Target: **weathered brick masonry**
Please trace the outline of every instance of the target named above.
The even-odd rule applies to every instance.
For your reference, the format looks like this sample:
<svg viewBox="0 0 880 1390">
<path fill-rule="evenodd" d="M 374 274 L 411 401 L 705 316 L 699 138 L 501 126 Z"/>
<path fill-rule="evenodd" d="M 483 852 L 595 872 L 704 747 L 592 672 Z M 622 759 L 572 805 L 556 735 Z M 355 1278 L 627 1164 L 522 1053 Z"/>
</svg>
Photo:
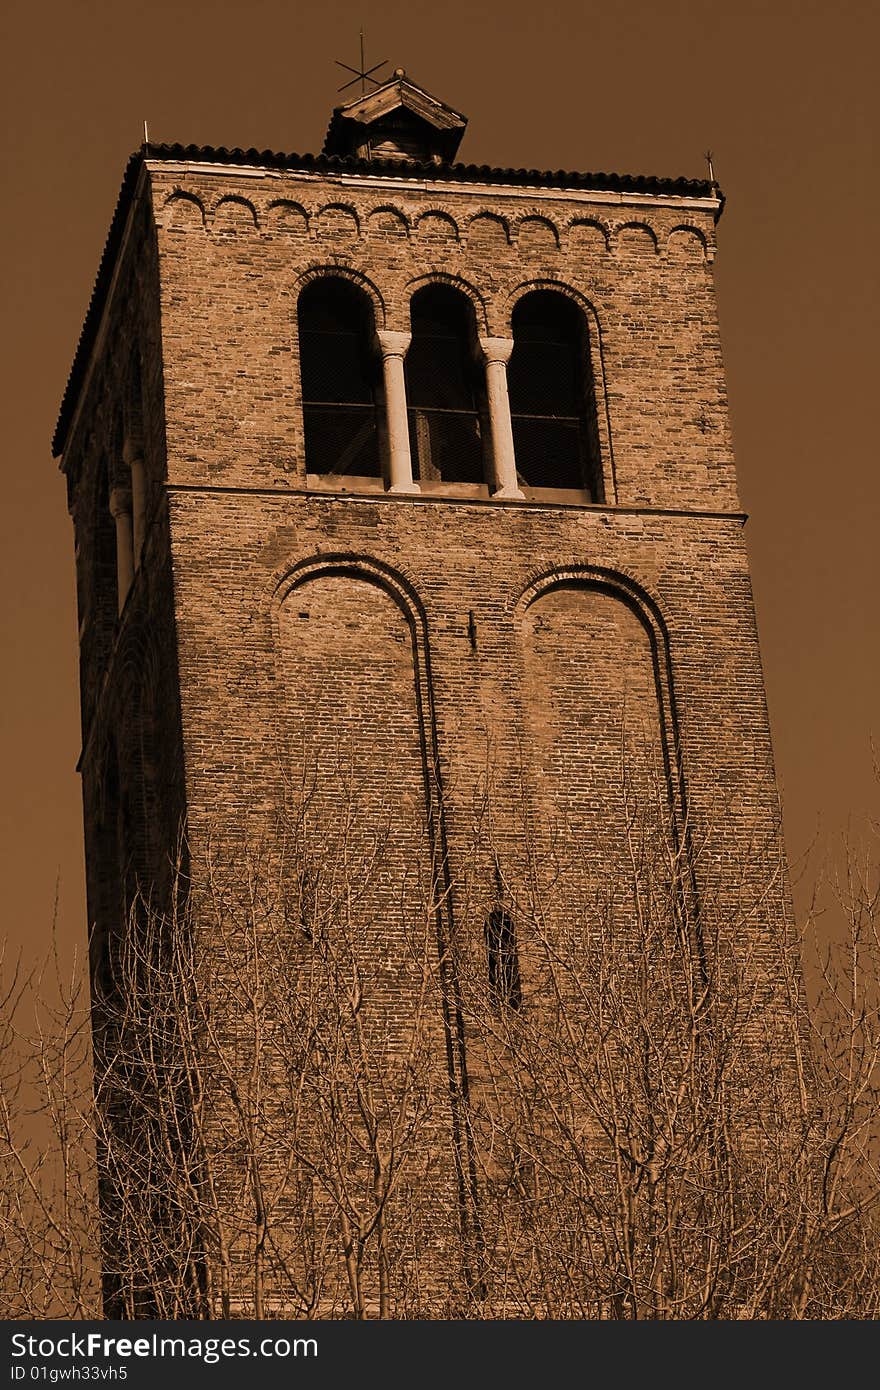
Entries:
<svg viewBox="0 0 880 1390">
<path fill-rule="evenodd" d="M 618 862 L 623 725 L 665 747 L 669 802 L 698 844 L 711 881 L 697 884 L 731 906 L 760 898 L 763 872 L 755 847 L 774 843 L 779 811 L 733 453 L 711 270 L 721 201 L 715 184 L 515 174 L 450 166 L 148 148 L 134 159 L 58 433 L 76 531 L 82 653 L 83 771 L 90 919 L 96 926 L 95 971 L 117 919 L 126 874 L 161 881 L 179 814 L 185 814 L 195 884 L 207 841 L 263 832 L 304 774 L 332 784 L 343 763 L 362 803 L 379 806 L 391 848 L 368 905 L 386 940 L 404 942 L 407 914 L 419 911 L 412 863 L 430 864 L 442 831 L 451 881 L 475 873 L 490 904 L 498 871 L 513 884 L 522 866 L 520 784 L 538 821 L 557 818 L 569 835 L 559 854 L 563 879 L 588 896 Z M 587 325 L 603 501 L 526 487 L 524 499 L 494 500 L 491 485 L 436 484 L 405 496 L 377 479 L 316 476 L 306 463 L 297 321 L 302 288 L 321 275 L 342 276 L 366 291 L 377 330 L 409 334 L 412 295 L 431 281 L 459 287 L 472 303 L 479 337 L 510 339 L 513 308 L 532 289 L 554 289 L 580 306 Z M 116 616 L 115 543 L 107 499 L 136 452 L 144 462 L 143 542 L 121 616 Z M 387 966 L 383 988 L 406 1032 L 407 971 Z M 749 918 L 759 962 L 763 934 L 785 901 L 785 887 Z M 490 781 L 492 836 L 474 850 L 473 813 Z M 330 790 L 318 804 L 330 827 L 341 814 Z M 438 828 L 434 759 L 448 795 Z"/>
</svg>

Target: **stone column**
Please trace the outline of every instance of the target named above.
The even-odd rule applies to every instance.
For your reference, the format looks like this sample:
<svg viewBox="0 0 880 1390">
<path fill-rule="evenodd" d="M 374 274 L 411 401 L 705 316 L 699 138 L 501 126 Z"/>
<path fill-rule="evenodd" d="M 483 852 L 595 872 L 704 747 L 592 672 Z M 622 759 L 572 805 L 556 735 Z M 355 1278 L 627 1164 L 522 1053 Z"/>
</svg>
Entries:
<svg viewBox="0 0 880 1390">
<path fill-rule="evenodd" d="M 518 486 L 507 382 L 507 364 L 515 344 L 512 338 L 480 337 L 479 344 L 485 362 L 486 392 L 489 412 L 494 478 L 494 498 L 523 498 L 524 494 Z"/>
<path fill-rule="evenodd" d="M 132 521 L 132 498 L 129 489 L 117 486 L 112 489 L 110 495 L 110 512 L 116 523 L 116 547 L 117 569 L 118 611 L 121 614 L 133 581 L 134 567 Z"/>
<path fill-rule="evenodd" d="M 130 472 L 131 487 L 133 545 L 133 560 L 135 571 L 140 567 L 145 530 L 146 495 L 144 462 L 142 455 L 142 448 L 139 443 L 126 440 L 123 452 L 123 460 Z"/>
<path fill-rule="evenodd" d="M 413 479 L 408 424 L 404 366 L 404 358 L 411 341 L 411 333 L 377 329 L 376 335 L 382 358 L 383 379 L 389 455 L 389 492 L 400 494 L 418 494 L 420 489 Z"/>
</svg>

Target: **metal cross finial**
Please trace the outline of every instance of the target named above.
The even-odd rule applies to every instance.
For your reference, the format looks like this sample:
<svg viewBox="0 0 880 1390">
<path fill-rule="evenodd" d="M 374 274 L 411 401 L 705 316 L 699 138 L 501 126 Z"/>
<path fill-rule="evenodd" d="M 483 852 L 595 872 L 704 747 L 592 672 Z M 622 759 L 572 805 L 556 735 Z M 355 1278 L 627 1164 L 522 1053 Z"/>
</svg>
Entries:
<svg viewBox="0 0 880 1390">
<path fill-rule="evenodd" d="M 362 96 L 365 93 L 367 80 L 377 86 L 381 86 L 381 80 L 372 76 L 377 70 L 386 64 L 388 59 L 372 65 L 369 69 L 365 69 L 364 47 L 364 30 L 360 29 L 360 66 L 356 69 L 338 60 L 334 60 L 337 65 L 349 72 L 354 73 L 354 77 L 337 89 L 341 93 L 360 79 Z"/>
</svg>

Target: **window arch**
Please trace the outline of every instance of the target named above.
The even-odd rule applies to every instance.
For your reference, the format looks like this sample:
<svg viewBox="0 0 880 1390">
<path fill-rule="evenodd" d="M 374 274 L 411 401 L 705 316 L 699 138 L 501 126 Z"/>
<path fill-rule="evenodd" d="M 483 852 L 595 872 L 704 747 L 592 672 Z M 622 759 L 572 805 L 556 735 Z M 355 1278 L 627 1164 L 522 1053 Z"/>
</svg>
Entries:
<svg viewBox="0 0 880 1390">
<path fill-rule="evenodd" d="M 414 477 L 424 480 L 480 484 L 485 478 L 483 440 L 487 432 L 482 426 L 482 388 L 476 362 L 476 321 L 472 303 L 462 292 L 444 284 L 429 284 L 416 293 L 411 302 L 412 339 L 405 361 L 411 451 Z"/>
<path fill-rule="evenodd" d="M 315 279 L 303 289 L 298 302 L 298 323 L 306 462 L 309 473 L 378 477 L 382 474 L 377 404 L 380 376 L 373 347 L 374 321 L 372 306 L 367 294 L 341 277 L 328 276 Z"/>
<path fill-rule="evenodd" d="M 595 403 L 586 316 L 570 298 L 554 290 L 535 290 L 518 301 L 513 313 L 514 348 L 508 367 L 508 387 L 518 476 L 526 486 L 587 491 L 592 501 L 603 501 Z"/>
</svg>

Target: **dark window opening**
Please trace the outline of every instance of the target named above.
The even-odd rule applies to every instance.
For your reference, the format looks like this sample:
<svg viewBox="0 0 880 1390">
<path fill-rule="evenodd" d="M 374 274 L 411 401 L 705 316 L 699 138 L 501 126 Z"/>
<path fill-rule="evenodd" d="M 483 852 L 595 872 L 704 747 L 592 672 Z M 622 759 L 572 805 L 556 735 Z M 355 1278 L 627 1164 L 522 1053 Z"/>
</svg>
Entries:
<svg viewBox="0 0 880 1390">
<path fill-rule="evenodd" d="M 110 491 L 106 459 L 102 457 L 97 460 L 92 507 L 78 536 L 82 549 L 82 560 L 78 564 L 78 595 L 81 630 L 79 668 L 80 672 L 81 704 L 84 737 L 91 722 L 103 674 L 112 648 L 118 611 L 117 584 L 116 530 L 109 503 Z"/>
<path fill-rule="evenodd" d="M 524 1220 L 528 1218 L 528 1204 L 537 1197 L 535 1165 L 534 1161 L 524 1148 L 514 1140 L 512 1144 L 510 1170 L 509 1193 L 520 1199 L 525 1205 L 525 1209 L 521 1214 Z"/>
<path fill-rule="evenodd" d="M 123 830 L 123 867 L 126 901 L 129 915 L 143 908 L 143 897 L 151 893 L 151 826 L 148 812 L 149 780 L 148 764 L 152 761 L 149 755 L 149 732 L 144 719 L 144 686 L 136 694 L 133 690 L 123 730 L 123 746 L 125 750 L 125 773 L 122 790 Z"/>
<path fill-rule="evenodd" d="M 514 348 L 508 367 L 508 386 L 517 470 L 521 483 L 526 486 L 587 491 L 593 501 L 602 501 L 601 474 L 587 322 L 580 309 L 565 296 L 553 291 L 535 291 L 518 302 L 513 315 Z"/>
<path fill-rule="evenodd" d="M 513 917 L 503 908 L 497 907 L 490 912 L 486 925 L 486 934 L 489 984 L 490 995 L 494 1004 L 507 1006 L 518 1010 L 522 1001 L 520 974 Z"/>
<path fill-rule="evenodd" d="M 307 471 L 322 475 L 331 474 L 377 477 L 382 474 L 376 402 L 379 391 L 379 371 L 372 349 L 373 317 L 368 296 L 345 280 L 329 276 L 312 281 L 300 295 L 298 307 L 299 343 Z"/>
<path fill-rule="evenodd" d="M 144 417 L 142 375 L 140 353 L 136 346 L 132 352 L 129 366 L 128 387 L 126 395 L 124 428 L 126 439 L 138 449 L 142 450 L 144 434 Z"/>
<path fill-rule="evenodd" d="M 127 906 L 123 881 L 124 845 L 123 818 L 118 756 L 115 741 L 111 738 L 108 744 L 100 794 L 100 811 L 97 819 L 96 890 L 95 926 L 90 942 L 93 979 L 98 994 L 109 997 L 113 993 L 120 961 Z"/>
<path fill-rule="evenodd" d="M 405 364 L 411 454 L 415 479 L 478 484 L 485 480 L 481 387 L 475 356 L 476 328 L 473 307 L 465 295 L 445 285 L 428 285 L 413 297 L 411 308 L 412 338 Z"/>
</svg>

